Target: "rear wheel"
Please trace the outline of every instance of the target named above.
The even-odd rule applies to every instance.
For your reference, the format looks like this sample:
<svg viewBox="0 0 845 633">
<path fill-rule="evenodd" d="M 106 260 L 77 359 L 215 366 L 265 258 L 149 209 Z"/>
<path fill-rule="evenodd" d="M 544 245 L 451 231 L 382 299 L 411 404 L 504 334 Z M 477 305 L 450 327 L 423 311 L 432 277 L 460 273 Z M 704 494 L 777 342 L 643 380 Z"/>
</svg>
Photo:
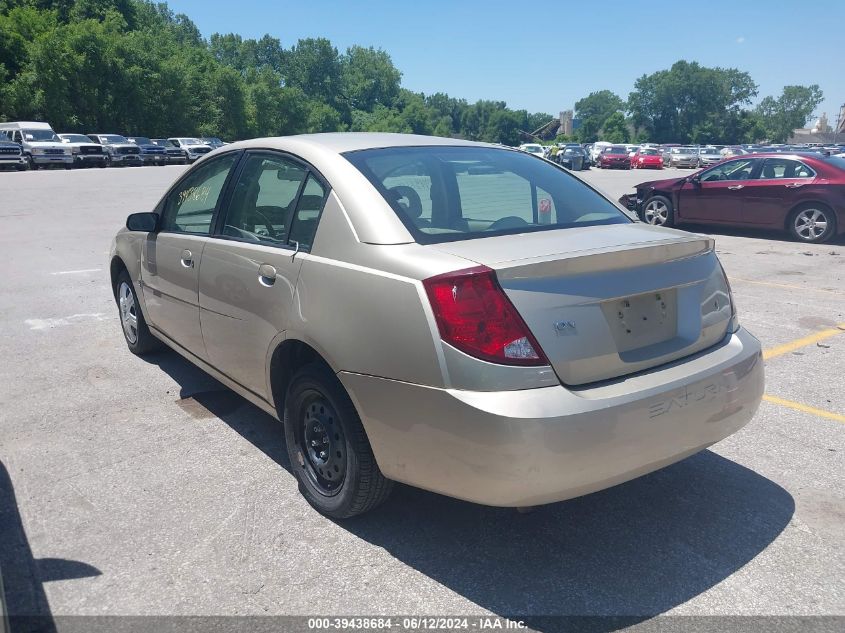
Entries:
<svg viewBox="0 0 845 633">
<path fill-rule="evenodd" d="M 643 207 L 642 214 L 642 218 L 644 222 L 657 226 L 672 226 L 674 223 L 674 212 L 672 202 L 664 196 L 656 195 L 648 199 Z"/>
<path fill-rule="evenodd" d="M 287 448 L 292 468 L 299 484 L 300 491 L 309 503 L 322 514 L 339 519 L 349 518 L 371 510 L 386 500 L 392 489 L 392 482 L 383 476 L 377 465 L 360 419 L 351 400 L 335 375 L 323 363 L 314 363 L 304 367 L 294 376 L 287 393 L 283 418 Z"/>
<path fill-rule="evenodd" d="M 832 210 L 824 205 L 813 203 L 809 203 L 797 208 L 790 216 L 788 224 L 790 232 L 794 238 L 801 242 L 810 243 L 819 243 L 827 241 L 836 231 L 836 219 Z"/>
</svg>

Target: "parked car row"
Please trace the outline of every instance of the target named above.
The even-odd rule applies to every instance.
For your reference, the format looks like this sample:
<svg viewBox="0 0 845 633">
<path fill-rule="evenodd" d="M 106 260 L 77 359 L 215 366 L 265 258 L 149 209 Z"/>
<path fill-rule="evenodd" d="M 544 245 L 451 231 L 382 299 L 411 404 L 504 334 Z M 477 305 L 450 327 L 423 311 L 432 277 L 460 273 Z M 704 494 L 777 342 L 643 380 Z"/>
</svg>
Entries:
<svg viewBox="0 0 845 633">
<path fill-rule="evenodd" d="M 636 193 L 623 196 L 619 202 L 636 213 L 645 223 L 661 226 L 673 226 L 685 223 L 718 224 L 788 231 L 797 241 L 808 243 L 825 242 L 845 232 L 845 157 L 829 156 L 816 152 L 765 152 L 732 157 L 687 177 L 643 182 L 636 186 Z"/>
<path fill-rule="evenodd" d="M 0 124 L 0 167 L 21 170 L 55 167 L 70 169 L 77 167 L 97 167 L 184 164 L 193 163 L 205 154 L 227 144 L 217 138 L 172 137 L 155 139 L 141 136 L 125 137 L 119 134 L 103 133 L 80 134 L 76 133 L 56 133 L 47 122 L 8 122 Z"/>
</svg>

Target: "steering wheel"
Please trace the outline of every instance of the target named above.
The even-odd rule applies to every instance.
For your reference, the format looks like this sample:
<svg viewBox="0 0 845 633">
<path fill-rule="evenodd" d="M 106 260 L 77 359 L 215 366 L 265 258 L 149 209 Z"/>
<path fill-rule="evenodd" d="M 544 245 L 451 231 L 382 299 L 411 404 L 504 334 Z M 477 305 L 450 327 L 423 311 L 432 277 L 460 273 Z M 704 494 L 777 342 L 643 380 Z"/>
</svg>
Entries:
<svg viewBox="0 0 845 633">
<path fill-rule="evenodd" d="M 505 216 L 494 221 L 486 230 L 494 230 L 507 229 L 520 228 L 529 226 L 529 223 L 517 216 Z"/>
<path fill-rule="evenodd" d="M 276 233 L 269 219 L 265 214 L 258 210 L 254 208 L 253 212 L 265 227 L 267 231 L 268 236 L 276 240 Z"/>
</svg>

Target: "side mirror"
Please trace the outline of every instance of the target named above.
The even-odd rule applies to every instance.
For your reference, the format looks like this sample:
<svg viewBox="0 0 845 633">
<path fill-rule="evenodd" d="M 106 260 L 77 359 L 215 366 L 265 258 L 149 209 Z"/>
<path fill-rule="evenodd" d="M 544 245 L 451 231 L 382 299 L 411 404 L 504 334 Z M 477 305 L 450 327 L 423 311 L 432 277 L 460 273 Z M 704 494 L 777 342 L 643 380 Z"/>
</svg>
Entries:
<svg viewBox="0 0 845 633">
<path fill-rule="evenodd" d="M 131 231 L 147 232 L 147 233 L 156 231 L 159 217 L 156 213 L 148 212 L 141 213 L 136 213 L 129 215 L 126 221 L 126 228 Z"/>
</svg>

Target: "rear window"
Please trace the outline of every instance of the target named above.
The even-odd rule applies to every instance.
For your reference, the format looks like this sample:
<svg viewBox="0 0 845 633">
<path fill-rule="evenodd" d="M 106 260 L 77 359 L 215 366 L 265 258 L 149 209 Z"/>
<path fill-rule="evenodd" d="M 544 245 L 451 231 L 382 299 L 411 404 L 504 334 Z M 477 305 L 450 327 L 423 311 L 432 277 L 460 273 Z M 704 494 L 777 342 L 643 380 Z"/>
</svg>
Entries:
<svg viewBox="0 0 845 633">
<path fill-rule="evenodd" d="M 604 197 L 559 167 L 520 152 L 478 147 L 400 147 L 349 152 L 344 155 L 378 190 L 419 243 L 425 244 L 510 234 L 584 226 L 629 223 L 630 219 Z"/>
</svg>

